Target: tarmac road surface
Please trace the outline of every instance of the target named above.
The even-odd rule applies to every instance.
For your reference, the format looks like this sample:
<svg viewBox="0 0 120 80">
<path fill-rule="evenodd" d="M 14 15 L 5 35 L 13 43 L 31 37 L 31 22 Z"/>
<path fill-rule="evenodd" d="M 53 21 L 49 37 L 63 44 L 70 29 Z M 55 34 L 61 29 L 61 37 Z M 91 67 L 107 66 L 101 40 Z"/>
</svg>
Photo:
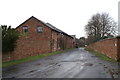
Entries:
<svg viewBox="0 0 120 80">
<path fill-rule="evenodd" d="M 109 61 L 104 61 L 100 59 L 96 56 L 95 55 L 90 53 L 82 48 L 76 48 L 78 49 L 71 50 L 67 52 L 66 52 L 51 56 L 36 60 L 19 64 L 16 65 L 11 67 L 3 68 L 3 78 L 118 78 L 118 70 L 117 72 L 118 67 L 118 63 L 108 62 Z"/>
</svg>

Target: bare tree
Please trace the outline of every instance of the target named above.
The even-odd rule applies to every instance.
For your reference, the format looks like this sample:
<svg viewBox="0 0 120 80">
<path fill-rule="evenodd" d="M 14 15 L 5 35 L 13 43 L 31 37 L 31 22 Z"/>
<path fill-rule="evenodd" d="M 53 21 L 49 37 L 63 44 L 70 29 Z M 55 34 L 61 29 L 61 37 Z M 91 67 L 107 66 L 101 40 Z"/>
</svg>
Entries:
<svg viewBox="0 0 120 80">
<path fill-rule="evenodd" d="M 87 35 L 89 39 L 89 40 L 93 40 L 89 42 L 92 42 L 97 41 L 101 39 L 112 37 L 118 34 L 117 33 L 118 30 L 116 30 L 117 28 L 117 23 L 110 17 L 108 13 L 101 13 L 103 14 L 98 13 L 94 15 L 93 15 L 90 20 L 89 20 L 87 25 L 85 26 L 85 30 Z"/>
</svg>

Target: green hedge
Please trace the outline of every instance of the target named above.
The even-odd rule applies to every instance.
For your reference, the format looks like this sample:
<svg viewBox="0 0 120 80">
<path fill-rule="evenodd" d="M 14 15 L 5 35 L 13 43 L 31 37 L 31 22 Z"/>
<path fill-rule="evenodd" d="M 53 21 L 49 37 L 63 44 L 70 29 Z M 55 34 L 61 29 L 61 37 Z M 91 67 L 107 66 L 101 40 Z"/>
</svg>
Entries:
<svg viewBox="0 0 120 80">
<path fill-rule="evenodd" d="M 12 26 L 7 27 L 6 25 L 1 25 L 0 28 L 2 31 L 2 50 L 3 54 L 5 52 L 10 52 L 14 51 L 14 49 L 16 46 L 16 42 L 19 37 L 19 35 L 18 31 L 17 31 L 13 28 L 10 27 Z"/>
</svg>

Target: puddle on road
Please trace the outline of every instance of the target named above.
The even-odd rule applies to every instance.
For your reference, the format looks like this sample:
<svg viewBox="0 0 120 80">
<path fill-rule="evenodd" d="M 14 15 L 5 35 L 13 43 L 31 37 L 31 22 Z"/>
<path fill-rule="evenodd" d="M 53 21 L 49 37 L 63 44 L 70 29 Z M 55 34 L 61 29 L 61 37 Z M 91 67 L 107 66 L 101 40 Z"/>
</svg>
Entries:
<svg viewBox="0 0 120 80">
<path fill-rule="evenodd" d="M 44 60 L 53 60 L 53 59 L 48 57 Z"/>
<path fill-rule="evenodd" d="M 35 64 L 35 66 L 41 65 L 41 63 L 37 63 L 39 64 Z"/>
<path fill-rule="evenodd" d="M 11 79 L 15 79 L 17 77 L 11 77 Z"/>
<path fill-rule="evenodd" d="M 61 64 L 57 63 L 50 63 L 49 65 L 57 66 L 61 66 Z"/>
<path fill-rule="evenodd" d="M 97 58 L 97 56 L 96 56 L 92 56 L 90 57 Z"/>
<path fill-rule="evenodd" d="M 22 74 L 20 75 L 24 75 L 35 72 L 36 71 L 38 70 L 32 70 L 30 71 Z"/>
<path fill-rule="evenodd" d="M 93 66 L 93 64 L 91 63 L 85 63 L 85 66 Z"/>
<path fill-rule="evenodd" d="M 112 78 L 117 78 L 118 77 L 118 73 L 117 69 L 110 69 L 108 66 L 104 65 L 103 66 L 105 71 L 106 69 L 106 73 L 111 75 Z"/>
<path fill-rule="evenodd" d="M 51 63 L 48 65 L 57 65 L 59 63 Z"/>
<path fill-rule="evenodd" d="M 85 62 L 87 60 L 82 60 L 78 59 L 76 60 L 65 60 L 60 62 Z"/>
<path fill-rule="evenodd" d="M 103 63 L 98 63 L 101 64 Z"/>
<path fill-rule="evenodd" d="M 27 72 L 30 73 L 37 71 L 38 70 L 33 70 L 31 71 Z"/>
</svg>

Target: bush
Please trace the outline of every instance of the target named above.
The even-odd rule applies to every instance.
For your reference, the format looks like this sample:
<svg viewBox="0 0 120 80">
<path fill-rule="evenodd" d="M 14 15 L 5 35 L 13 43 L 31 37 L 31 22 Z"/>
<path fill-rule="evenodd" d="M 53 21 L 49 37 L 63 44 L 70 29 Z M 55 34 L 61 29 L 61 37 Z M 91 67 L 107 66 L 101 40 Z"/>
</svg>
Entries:
<svg viewBox="0 0 120 80">
<path fill-rule="evenodd" d="M 1 27 L 0 27 L 2 30 L 2 52 L 10 52 L 14 51 L 14 49 L 16 46 L 16 42 L 19 37 L 19 35 L 18 31 L 14 30 L 16 29 L 11 28 L 11 26 L 7 27 L 6 25 L 1 25 Z"/>
</svg>

